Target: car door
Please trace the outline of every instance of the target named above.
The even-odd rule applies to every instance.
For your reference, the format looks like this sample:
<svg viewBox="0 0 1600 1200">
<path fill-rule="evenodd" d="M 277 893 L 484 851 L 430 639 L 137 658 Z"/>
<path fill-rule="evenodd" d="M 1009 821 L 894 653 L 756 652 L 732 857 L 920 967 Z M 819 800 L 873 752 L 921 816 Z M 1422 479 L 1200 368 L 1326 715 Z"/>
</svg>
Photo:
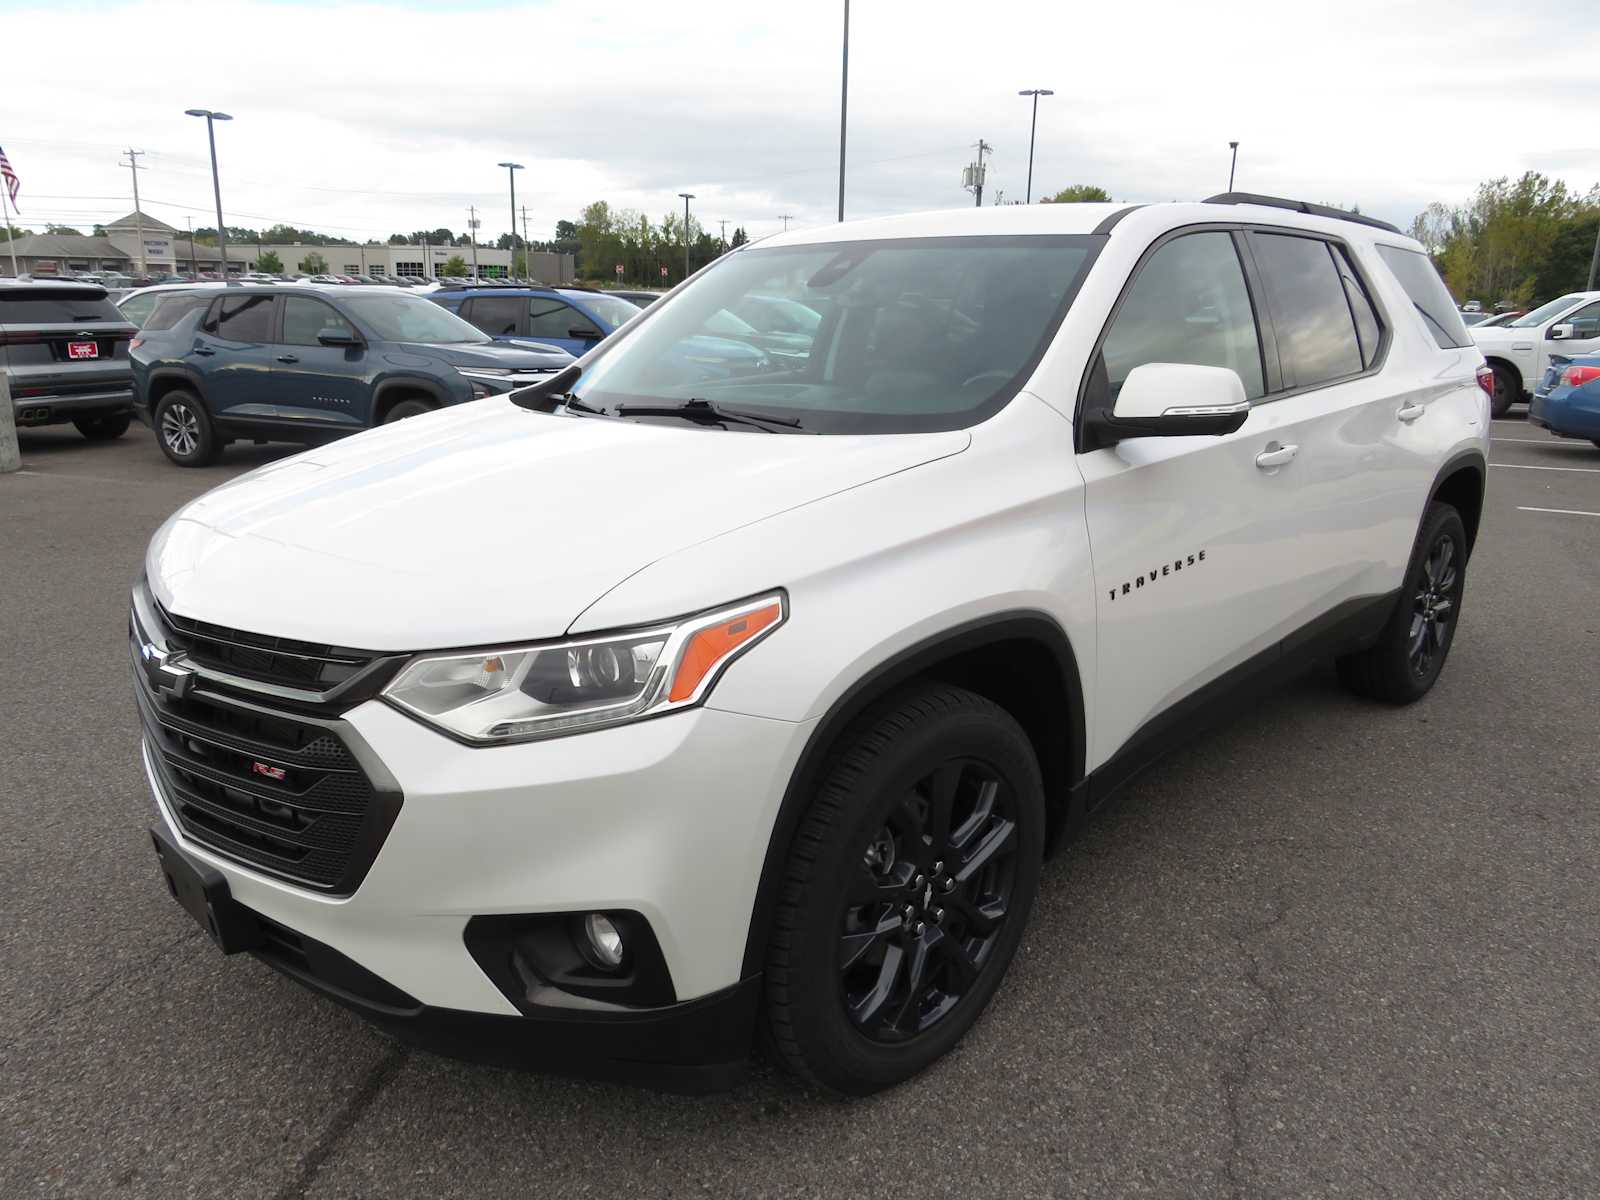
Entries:
<svg viewBox="0 0 1600 1200">
<path fill-rule="evenodd" d="M 1587 303 L 1549 323 L 1536 332 L 1540 335 L 1538 364 L 1535 373 L 1526 377 L 1525 381 L 1530 391 L 1539 385 L 1550 364 L 1551 354 L 1557 354 L 1568 358 L 1600 351 L 1600 300 Z M 1565 337 L 1555 337 L 1558 329 L 1565 333 Z"/>
<path fill-rule="evenodd" d="M 543 344 L 556 346 L 575 356 L 581 356 L 603 337 L 604 333 L 595 322 L 559 298 L 540 296 L 527 299 L 527 337 Z"/>
<path fill-rule="evenodd" d="M 1308 538 L 1300 492 L 1302 474 L 1294 409 L 1271 398 L 1282 386 L 1269 331 L 1258 318 L 1262 303 L 1247 282 L 1242 233 L 1212 228 L 1171 234 L 1146 253 L 1102 334 L 1085 380 L 1080 412 L 1110 409 L 1128 373 L 1145 363 L 1188 363 L 1236 371 L 1253 406 L 1241 428 L 1228 435 L 1131 438 L 1093 449 L 1086 441 L 1077 461 L 1085 482 L 1085 507 L 1096 580 L 1098 639 L 1094 762 L 1109 759 L 1155 718 L 1208 683 L 1259 656 L 1271 657 L 1302 606 L 1296 580 Z"/>
<path fill-rule="evenodd" d="M 276 419 L 289 423 L 358 428 L 366 424 L 369 392 L 368 347 L 353 325 L 322 299 L 301 295 L 280 296 L 279 326 L 272 348 L 269 390 L 277 409 Z M 324 336 L 338 344 L 323 344 Z"/>
<path fill-rule="evenodd" d="M 228 420 L 252 422 L 270 421 L 276 416 L 276 407 L 269 393 L 270 355 L 274 324 L 274 298 L 270 293 L 228 292 L 215 298 L 197 328 L 189 349 L 182 357 L 199 379 L 202 395 L 213 414 Z"/>
<path fill-rule="evenodd" d="M 488 335 L 498 340 L 512 340 L 524 334 L 528 310 L 527 299 L 522 296 L 494 296 L 483 295 L 470 297 L 462 302 L 459 313 L 463 318 Z"/>
</svg>

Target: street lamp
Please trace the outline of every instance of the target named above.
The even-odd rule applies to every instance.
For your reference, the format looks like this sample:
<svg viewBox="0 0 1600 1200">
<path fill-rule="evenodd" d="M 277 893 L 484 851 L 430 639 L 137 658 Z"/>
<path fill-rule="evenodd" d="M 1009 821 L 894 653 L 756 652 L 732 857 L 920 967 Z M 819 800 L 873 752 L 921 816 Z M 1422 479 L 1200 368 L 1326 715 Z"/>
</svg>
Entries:
<svg viewBox="0 0 1600 1200">
<path fill-rule="evenodd" d="M 185 110 L 186 114 L 195 117 L 203 117 L 207 123 L 217 220 L 217 230 L 221 276 L 225 283 L 228 277 L 226 250 L 226 235 L 223 221 L 214 134 L 214 121 L 230 121 L 234 119 L 227 113 L 196 108 Z"/>
<path fill-rule="evenodd" d="M 1230 171 L 1228 189 L 1229 194 L 1233 192 L 1235 171 L 1237 159 L 1237 150 L 1240 143 L 1237 140 L 1228 142 L 1232 155 L 1230 166 Z"/>
<path fill-rule="evenodd" d="M 677 194 L 685 200 L 685 218 L 683 235 L 684 245 L 685 279 L 689 277 L 690 269 L 689 222 L 690 200 L 696 198 L 694 194 L 686 193 Z"/>
<path fill-rule="evenodd" d="M 842 50 L 839 163 L 837 221 L 844 222 L 846 148 L 848 85 L 848 51 L 850 16 L 850 0 L 844 0 Z"/>
<path fill-rule="evenodd" d="M 510 181 L 510 195 L 512 258 L 513 266 L 515 257 L 516 227 L 515 170 L 522 169 L 524 165 L 510 162 L 500 162 L 499 166 L 508 170 L 508 177 Z M 526 264 L 526 248 L 525 250 L 525 266 Z"/>
<path fill-rule="evenodd" d="M 1030 129 L 1030 146 L 1028 162 L 1026 203 L 1031 203 L 1031 181 L 1036 133 L 1037 115 L 1037 101 L 1040 96 L 1051 96 L 1055 93 L 1049 89 L 1026 89 L 1019 91 L 1018 95 L 1032 97 L 1032 121 Z"/>
</svg>

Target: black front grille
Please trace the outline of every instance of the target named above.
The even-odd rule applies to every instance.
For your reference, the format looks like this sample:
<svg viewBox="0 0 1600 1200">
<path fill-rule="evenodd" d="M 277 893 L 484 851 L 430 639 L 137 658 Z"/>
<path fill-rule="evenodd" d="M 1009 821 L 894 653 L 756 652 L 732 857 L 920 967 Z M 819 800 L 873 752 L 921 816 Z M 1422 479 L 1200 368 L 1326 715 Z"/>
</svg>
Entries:
<svg viewBox="0 0 1600 1200">
<path fill-rule="evenodd" d="M 265 683 L 324 695 L 356 678 L 382 657 L 372 652 L 243 631 L 177 615 L 155 605 L 171 648 L 200 666 Z"/>
<path fill-rule="evenodd" d="M 152 686 L 135 640 L 133 651 L 139 705 L 156 774 L 171 812 L 187 836 L 211 849 L 262 870 L 330 893 L 352 893 L 368 870 L 399 811 L 400 791 L 344 721 L 268 708 L 235 696 L 194 688 L 181 697 Z"/>
</svg>

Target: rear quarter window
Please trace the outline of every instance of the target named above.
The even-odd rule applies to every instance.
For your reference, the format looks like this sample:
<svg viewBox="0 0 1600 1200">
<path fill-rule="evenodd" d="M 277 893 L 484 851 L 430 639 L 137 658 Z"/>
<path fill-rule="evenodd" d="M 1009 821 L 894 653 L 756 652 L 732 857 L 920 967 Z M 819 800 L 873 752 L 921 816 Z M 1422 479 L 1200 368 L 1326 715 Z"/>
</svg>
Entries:
<svg viewBox="0 0 1600 1200">
<path fill-rule="evenodd" d="M 1438 346 L 1443 349 L 1468 347 L 1474 344 L 1449 293 L 1430 259 L 1422 252 L 1380 244 L 1376 248 L 1380 258 L 1405 291 Z"/>
</svg>

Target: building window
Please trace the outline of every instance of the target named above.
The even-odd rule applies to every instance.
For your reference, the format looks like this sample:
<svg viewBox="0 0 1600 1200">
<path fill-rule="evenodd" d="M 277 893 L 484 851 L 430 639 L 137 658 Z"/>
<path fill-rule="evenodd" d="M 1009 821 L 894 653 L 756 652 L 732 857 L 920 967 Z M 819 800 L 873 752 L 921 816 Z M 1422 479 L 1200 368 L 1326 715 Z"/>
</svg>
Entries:
<svg viewBox="0 0 1600 1200">
<path fill-rule="evenodd" d="M 353 276 L 360 274 L 361 270 L 358 264 L 352 264 L 346 263 L 343 269 L 343 274 Z"/>
<path fill-rule="evenodd" d="M 398 261 L 394 262 L 394 273 L 399 276 L 419 278 L 424 276 L 423 262 L 417 261 Z"/>
</svg>

